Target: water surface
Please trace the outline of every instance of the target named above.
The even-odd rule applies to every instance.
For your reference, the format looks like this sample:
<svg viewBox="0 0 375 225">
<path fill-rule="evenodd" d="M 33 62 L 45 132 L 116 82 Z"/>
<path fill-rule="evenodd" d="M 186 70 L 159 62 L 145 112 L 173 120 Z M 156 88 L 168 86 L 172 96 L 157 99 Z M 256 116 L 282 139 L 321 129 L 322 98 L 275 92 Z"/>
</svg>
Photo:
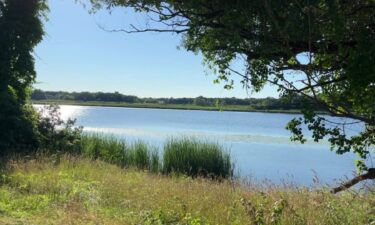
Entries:
<svg viewBox="0 0 375 225">
<path fill-rule="evenodd" d="M 284 181 L 293 182 L 300 185 L 313 185 L 313 176 L 318 176 L 322 183 L 332 184 L 336 182 L 338 178 L 351 177 L 355 171 L 353 154 L 338 155 L 329 151 L 329 146 L 327 142 L 316 143 L 310 140 L 304 145 L 289 141 L 290 133 L 284 128 L 288 121 L 299 115 L 275 113 L 198 111 L 188 110 L 152 109 L 105 107 L 81 106 L 61 106 L 62 119 L 77 118 L 77 125 L 83 125 L 85 131 L 100 132 L 113 135 L 133 141 L 139 139 L 144 140 L 153 145 L 161 146 L 166 138 L 180 136 L 192 136 L 202 139 L 218 142 L 223 145 L 229 150 L 236 165 L 236 171 L 240 176 L 260 180 L 266 179 L 278 184 Z M 354 134 L 362 128 L 358 125 L 353 125 L 346 132 Z"/>
</svg>

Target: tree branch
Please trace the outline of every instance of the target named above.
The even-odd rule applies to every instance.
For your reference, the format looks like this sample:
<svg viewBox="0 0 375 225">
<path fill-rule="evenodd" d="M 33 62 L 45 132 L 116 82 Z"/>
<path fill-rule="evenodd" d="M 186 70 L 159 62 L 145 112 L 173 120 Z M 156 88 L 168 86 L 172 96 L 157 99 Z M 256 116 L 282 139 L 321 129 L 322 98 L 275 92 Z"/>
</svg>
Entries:
<svg viewBox="0 0 375 225">
<path fill-rule="evenodd" d="M 320 87 L 334 83 L 335 83 L 346 80 L 348 78 L 344 76 L 342 77 L 341 77 L 337 79 L 335 79 L 323 82 L 319 82 L 315 84 L 309 84 L 308 86 L 298 89 L 297 92 L 301 92 L 305 90 L 313 88 Z"/>
<path fill-rule="evenodd" d="M 347 189 L 353 186 L 361 181 L 369 179 L 375 179 L 375 168 L 370 168 L 367 173 L 360 175 L 356 177 L 351 180 L 344 183 L 338 187 L 332 189 L 331 192 L 331 193 L 335 194 L 342 191 Z"/>
<path fill-rule="evenodd" d="M 190 29 L 154 29 L 150 28 L 140 29 L 134 26 L 135 25 L 130 25 L 130 27 L 134 30 L 120 29 L 107 29 L 99 25 L 99 27 L 105 31 L 110 32 L 124 32 L 129 34 L 134 33 L 154 32 L 164 33 L 165 32 L 171 33 L 175 33 L 179 34 L 180 33 L 186 32 Z"/>
</svg>

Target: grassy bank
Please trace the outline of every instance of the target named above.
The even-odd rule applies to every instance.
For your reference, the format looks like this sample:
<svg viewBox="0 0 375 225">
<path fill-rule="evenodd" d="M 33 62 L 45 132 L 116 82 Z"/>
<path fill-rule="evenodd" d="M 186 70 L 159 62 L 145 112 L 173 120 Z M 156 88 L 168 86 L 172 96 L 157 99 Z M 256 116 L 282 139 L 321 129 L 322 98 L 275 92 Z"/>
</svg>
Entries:
<svg viewBox="0 0 375 225">
<path fill-rule="evenodd" d="M 333 195 L 323 190 L 315 191 L 304 189 L 273 187 L 261 189 L 253 185 L 242 185 L 228 181 L 220 182 L 210 180 L 158 175 L 131 169 L 123 169 L 118 166 L 100 161 L 76 157 L 63 156 L 57 163 L 55 159 L 39 157 L 33 160 L 11 161 L 1 176 L 0 195 L 0 224 L 158 224 L 285 224 L 289 225 L 298 224 L 330 224 L 335 225 L 340 224 L 372 224 L 375 219 L 374 208 L 374 195 L 370 193 L 365 195 L 346 193 L 339 195 Z"/>
<path fill-rule="evenodd" d="M 255 109 L 250 106 L 234 105 L 227 105 L 220 108 L 212 106 L 203 106 L 184 104 L 166 104 L 144 103 L 133 103 L 119 102 L 115 102 L 83 101 L 79 101 L 57 100 L 33 100 L 33 104 L 48 104 L 69 105 L 92 106 L 120 107 L 141 108 L 169 109 L 190 110 L 221 111 L 219 110 L 227 111 L 250 112 L 259 112 L 278 113 L 282 113 L 297 114 L 301 112 L 298 110 L 259 110 Z"/>
</svg>

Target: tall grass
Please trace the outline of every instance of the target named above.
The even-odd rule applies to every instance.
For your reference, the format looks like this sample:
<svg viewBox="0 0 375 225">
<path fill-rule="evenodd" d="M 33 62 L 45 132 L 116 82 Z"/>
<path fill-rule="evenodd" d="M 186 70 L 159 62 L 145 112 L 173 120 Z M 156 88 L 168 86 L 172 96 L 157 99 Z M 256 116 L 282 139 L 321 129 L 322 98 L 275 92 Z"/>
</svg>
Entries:
<svg viewBox="0 0 375 225">
<path fill-rule="evenodd" d="M 174 139 L 172 138 L 167 141 L 164 146 L 163 165 L 163 172 L 168 174 L 171 173 L 180 173 L 195 177 L 197 176 L 214 177 L 220 177 L 225 178 L 233 176 L 232 165 L 229 154 L 219 144 L 202 141 L 191 138 L 186 138 Z"/>
<path fill-rule="evenodd" d="M 80 145 L 81 155 L 94 159 L 99 159 L 119 166 L 124 168 L 133 167 L 155 173 L 172 174 L 170 173 L 183 174 L 194 177 L 199 176 L 217 178 L 230 178 L 233 174 L 233 164 L 231 163 L 230 156 L 223 147 L 216 143 L 212 143 L 198 140 L 193 138 L 172 138 L 166 141 L 161 157 L 157 148 L 151 146 L 142 141 L 138 141 L 130 144 L 124 140 L 118 139 L 114 137 L 95 134 L 91 135 L 83 135 Z"/>
<path fill-rule="evenodd" d="M 139 169 L 146 170 L 154 171 L 159 169 L 159 158 L 157 150 L 152 150 L 145 142 L 140 141 L 130 144 L 125 141 L 111 136 L 106 136 L 94 134 L 95 135 L 83 135 L 81 142 L 81 152 L 83 156 L 89 157 L 93 159 L 99 159 L 119 166 L 124 168 L 135 167 Z"/>
<path fill-rule="evenodd" d="M 168 224 L 201 225 L 206 224 L 241 225 L 245 224 L 270 225 L 357 225 L 374 224 L 375 219 L 374 208 L 375 191 L 370 191 L 366 193 L 346 192 L 339 195 L 333 195 L 324 189 L 314 190 L 303 188 L 270 187 L 260 188 L 255 185 L 247 186 L 239 182 L 228 181 L 218 182 L 207 179 L 193 179 L 181 176 L 171 179 L 166 176 L 157 176 L 142 171 L 126 170 L 102 161 L 93 161 L 83 157 L 66 155 L 61 157 L 60 163 L 56 164 L 49 158 L 37 158 L 33 160 L 20 160 L 10 161 L 0 179 L 0 224 L 73 224 L 77 225 L 96 224 L 110 225 L 135 224 L 143 225 L 158 224 Z"/>
</svg>

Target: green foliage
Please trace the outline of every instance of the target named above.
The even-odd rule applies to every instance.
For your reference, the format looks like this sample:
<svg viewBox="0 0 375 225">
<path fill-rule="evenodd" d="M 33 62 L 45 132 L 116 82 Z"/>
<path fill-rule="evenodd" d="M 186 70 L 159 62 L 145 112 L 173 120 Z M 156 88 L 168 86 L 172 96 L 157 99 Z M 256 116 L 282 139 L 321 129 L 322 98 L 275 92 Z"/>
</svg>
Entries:
<svg viewBox="0 0 375 225">
<path fill-rule="evenodd" d="M 184 1 L 166 0 L 157 1 L 149 0 L 133 0 L 129 1 L 113 0 L 91 0 L 94 9 L 120 7 L 130 7 L 138 12 L 147 13 L 150 19 L 145 28 L 132 26 L 126 32 L 131 33 L 155 31 L 182 34 L 182 46 L 190 51 L 203 53 L 205 63 L 219 77 L 215 82 L 223 81 L 226 88 L 233 88 L 232 75 L 242 76 L 242 83 L 250 90 L 258 92 L 268 83 L 277 87 L 281 96 L 293 96 L 297 94 L 315 103 L 321 109 L 333 115 L 353 119 L 337 123 L 316 114 L 316 108 L 305 106 L 302 111 L 304 118 L 292 121 L 288 126 L 293 135 L 292 139 L 302 141 L 305 134 L 301 133 L 301 126 L 305 125 L 311 130 L 316 141 L 326 138 L 331 142 L 331 149 L 339 154 L 351 151 L 357 154 L 363 162 L 370 157 L 370 152 L 374 149 L 375 137 L 375 19 L 375 9 L 373 0 L 346 1 L 342 0 L 298 0 L 294 1 L 264 0 L 247 1 L 203 0 Z M 363 123 L 365 128 L 357 135 L 351 136 L 345 134 L 351 123 Z M 243 74 L 231 68 L 234 61 L 243 62 Z"/>
<path fill-rule="evenodd" d="M 200 106 L 208 106 L 213 104 L 208 100 L 202 96 L 200 96 L 194 99 L 194 104 Z"/>
<path fill-rule="evenodd" d="M 35 80 L 34 59 L 32 52 L 34 48 L 42 39 L 44 33 L 43 30 L 42 19 L 47 8 L 44 0 L 30 0 L 26 1 L 20 0 L 4 0 L 0 2 L 0 102 L 0 156 L 9 153 L 34 150 L 38 147 L 37 116 L 32 107 L 28 103 L 29 90 L 32 84 Z"/>
<path fill-rule="evenodd" d="M 230 159 L 230 156 L 220 145 L 213 143 L 199 141 L 191 138 L 184 138 L 180 139 L 171 139 L 166 142 L 164 146 L 163 159 L 163 172 L 168 174 L 171 173 L 179 173 L 194 177 L 198 176 L 227 178 L 233 176 L 233 166 Z"/>
<path fill-rule="evenodd" d="M 29 105 L 19 105 L 12 101 L 7 101 L 5 95 L 0 94 L 0 134 L 0 158 L 7 155 L 17 153 L 27 153 L 36 150 L 39 145 L 38 133 L 37 126 L 37 114 L 33 108 Z"/>
<path fill-rule="evenodd" d="M 44 106 L 38 113 L 38 137 L 40 144 L 38 149 L 52 153 L 57 153 L 61 152 L 68 153 L 76 153 L 78 150 L 78 145 L 80 141 L 82 132 L 82 127 L 75 127 L 75 120 L 69 119 L 67 121 L 63 121 L 60 116 L 59 109 L 58 105 L 52 105 L 48 106 Z"/>
<path fill-rule="evenodd" d="M 38 152 L 41 153 L 55 154 L 68 153 L 74 154 L 79 153 L 82 134 L 82 127 L 75 127 L 75 120 L 68 119 L 67 121 L 64 121 L 60 118 L 59 107 L 55 105 L 45 106 L 38 111 L 28 104 L 24 106 L 25 110 L 29 117 L 15 119 L 15 121 L 20 121 L 18 129 L 17 130 L 7 128 L 8 133 L 2 134 L 2 137 L 8 137 L 7 144 L 6 146 L 3 141 L 4 150 L 0 153 L 0 158 L 8 158 L 17 155 L 34 154 Z M 15 118 L 21 115 L 14 115 Z M 33 127 L 26 127 L 31 124 Z M 1 127 L 6 129 L 7 127 Z"/>
<path fill-rule="evenodd" d="M 38 89 L 32 91 L 31 99 L 38 103 L 42 102 L 43 103 L 47 102 L 66 103 L 87 104 L 116 105 L 120 106 L 125 104 L 118 104 L 121 103 L 129 103 L 129 106 L 137 106 L 137 105 L 145 107 L 149 105 L 155 107 L 180 105 L 187 106 L 197 106 L 210 107 L 218 109 L 224 109 L 224 106 L 241 106 L 245 109 L 254 110 L 299 110 L 303 108 L 303 105 L 307 103 L 316 110 L 320 110 L 320 107 L 312 102 L 298 95 L 280 98 L 279 99 L 270 97 L 264 98 L 248 98 L 244 99 L 232 97 L 233 98 L 211 98 L 200 96 L 193 98 L 141 98 L 134 96 L 125 95 L 117 93 L 117 98 L 113 97 L 115 93 L 89 92 L 75 92 L 53 91 L 43 91 Z"/>
</svg>

